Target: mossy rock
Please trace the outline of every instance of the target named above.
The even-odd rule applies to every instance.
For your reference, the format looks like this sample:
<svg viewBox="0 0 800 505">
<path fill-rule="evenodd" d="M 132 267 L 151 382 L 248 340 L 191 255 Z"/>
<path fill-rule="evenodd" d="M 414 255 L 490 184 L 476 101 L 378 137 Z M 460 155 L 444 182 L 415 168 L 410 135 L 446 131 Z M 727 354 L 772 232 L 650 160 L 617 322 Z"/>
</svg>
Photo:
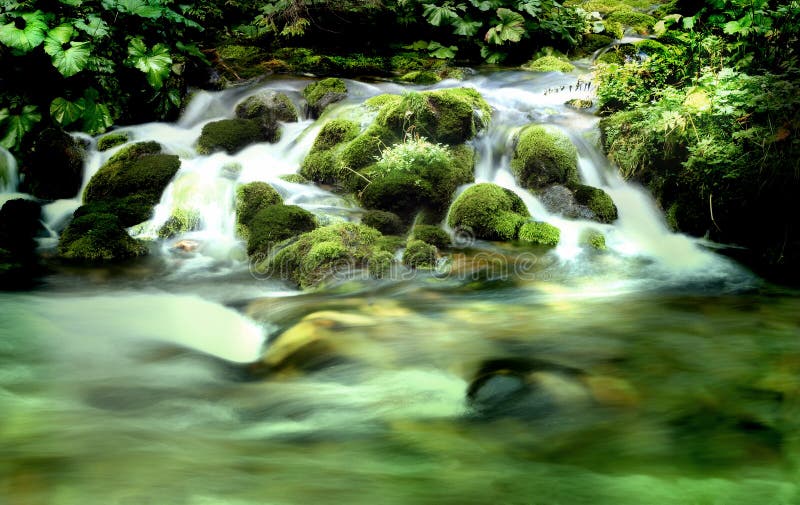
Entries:
<svg viewBox="0 0 800 505">
<path fill-rule="evenodd" d="M 32 146 L 24 151 L 20 160 L 21 172 L 24 176 L 20 184 L 20 191 L 28 193 L 38 198 L 50 200 L 74 198 L 80 190 L 83 180 L 83 168 L 86 155 L 84 144 L 79 140 L 74 138 L 59 127 L 50 127 L 44 129 L 36 136 Z"/>
<path fill-rule="evenodd" d="M 554 226 L 544 222 L 527 222 L 519 230 L 518 238 L 522 242 L 535 245 L 552 246 L 556 246 L 560 240 L 560 230 Z"/>
<path fill-rule="evenodd" d="M 461 149 L 444 148 L 422 140 L 412 140 L 395 146 L 383 152 L 382 156 L 370 172 L 371 182 L 361 192 L 359 196 L 362 205 L 369 209 L 378 209 L 393 212 L 408 222 L 419 210 L 427 210 L 441 216 L 446 210 L 457 187 L 473 180 L 471 148 Z"/>
<path fill-rule="evenodd" d="M 542 125 L 533 125 L 525 128 L 519 135 L 511 162 L 511 167 L 516 178 L 523 187 L 534 189 L 541 188 L 550 184 L 570 184 L 578 182 L 578 156 L 577 149 L 566 135 L 557 130 Z"/>
<path fill-rule="evenodd" d="M 589 33 L 591 34 L 585 34 L 579 47 L 577 52 L 581 54 L 592 54 L 598 50 L 608 46 L 614 42 L 614 38 L 604 34 Z"/>
<path fill-rule="evenodd" d="M 607 21 L 620 23 L 624 26 L 630 27 L 640 34 L 648 34 L 652 29 L 656 22 L 655 18 L 647 14 L 630 10 L 617 10 L 610 13 L 606 18 Z"/>
<path fill-rule="evenodd" d="M 341 149 L 338 151 L 339 161 L 338 165 L 356 171 L 373 164 L 377 158 L 381 155 L 383 149 L 396 143 L 402 138 L 389 129 L 377 124 L 373 124 L 351 141 L 341 146 Z"/>
<path fill-rule="evenodd" d="M 385 235 L 396 235 L 404 233 L 407 227 L 396 213 L 378 210 L 367 210 L 362 217 L 361 222 L 366 225 L 376 229 Z"/>
<path fill-rule="evenodd" d="M 624 65 L 626 62 L 638 60 L 638 52 L 634 44 L 619 44 L 612 47 L 597 58 L 596 62 L 600 63 L 609 64 Z"/>
<path fill-rule="evenodd" d="M 180 168 L 181 163 L 178 157 L 174 155 L 161 154 L 161 146 L 155 142 L 142 142 L 123 148 L 106 162 L 91 179 L 84 192 L 84 200 L 87 205 L 96 205 L 94 209 L 84 209 L 84 213 L 112 213 L 119 218 L 124 226 L 131 226 L 148 219 L 152 212 L 153 207 L 159 203 L 162 193 Z"/>
<path fill-rule="evenodd" d="M 351 141 L 359 135 L 360 131 L 360 125 L 353 121 L 339 118 L 331 120 L 324 124 L 317 136 L 311 149 L 311 152 L 324 151 L 332 148 L 342 143 Z"/>
<path fill-rule="evenodd" d="M 110 133 L 98 138 L 97 143 L 97 151 L 104 151 L 125 143 L 130 140 L 130 136 L 128 132 L 113 132 L 115 133 Z"/>
<path fill-rule="evenodd" d="M 544 56 L 522 65 L 523 70 L 538 72 L 558 72 L 567 73 L 572 71 L 576 68 L 571 63 L 555 56 Z"/>
<path fill-rule="evenodd" d="M 312 182 L 302 175 L 298 173 L 295 174 L 288 174 L 280 176 L 279 175 L 279 179 L 289 183 L 298 184 L 308 184 Z"/>
<path fill-rule="evenodd" d="M 302 162 L 300 170 L 300 175 L 305 178 L 312 181 L 323 184 L 334 184 L 340 179 L 341 169 L 337 161 L 335 154 L 329 150 L 324 151 L 318 151 L 310 152 Z"/>
<path fill-rule="evenodd" d="M 273 130 L 259 120 L 234 118 L 236 119 L 225 119 L 208 123 L 203 128 L 197 143 L 197 150 L 202 154 L 209 154 L 216 151 L 225 151 L 231 155 L 252 144 L 266 141 L 273 142 L 278 141 L 279 133 L 275 124 Z"/>
<path fill-rule="evenodd" d="M 440 76 L 433 72 L 421 70 L 413 70 L 402 75 L 399 79 L 400 81 L 423 85 L 428 85 L 437 83 L 442 80 Z"/>
<path fill-rule="evenodd" d="M 388 252 L 393 254 L 400 249 L 404 247 L 407 242 L 407 237 L 396 235 L 383 235 L 376 240 L 375 245 L 376 250 Z"/>
<path fill-rule="evenodd" d="M 452 204 L 448 217 L 449 226 L 471 233 L 475 238 L 491 240 L 511 240 L 516 238 L 517 232 L 530 215 L 524 203 L 519 196 L 509 190 L 491 183 L 480 183 L 466 189 Z"/>
<path fill-rule="evenodd" d="M 624 36 L 624 28 L 621 22 L 613 21 L 609 20 L 605 19 L 603 22 L 605 33 L 607 33 L 615 39 L 622 39 Z"/>
<path fill-rule="evenodd" d="M 436 265 L 438 251 L 436 247 L 421 240 L 410 240 L 407 245 L 402 258 L 404 264 L 410 268 L 419 269 L 433 269 Z"/>
<path fill-rule="evenodd" d="M 382 251 L 378 250 L 368 259 L 368 271 L 371 277 L 378 279 L 386 278 L 390 274 L 394 260 L 394 254 L 387 251 Z"/>
<path fill-rule="evenodd" d="M 84 262 L 101 262 L 122 260 L 147 254 L 147 247 L 141 242 L 130 237 L 116 215 L 104 213 L 96 213 L 75 217 L 61 234 L 58 247 L 59 256 L 65 259 Z"/>
<path fill-rule="evenodd" d="M 579 110 L 592 108 L 593 104 L 592 100 L 586 99 L 581 99 L 575 98 L 566 101 L 565 104 L 567 106 Z"/>
<path fill-rule="evenodd" d="M 581 234 L 579 238 L 579 243 L 582 245 L 598 251 L 603 251 L 607 250 L 606 241 L 604 234 L 594 229 L 586 229 Z"/>
<path fill-rule="evenodd" d="M 370 261 L 379 250 L 377 244 L 381 236 L 380 232 L 369 226 L 352 223 L 337 223 L 302 234 L 294 240 L 288 241 L 279 245 L 279 251 L 257 265 L 257 271 L 274 274 L 294 283 L 305 289 L 318 286 L 330 278 L 336 273 L 352 273 L 354 269 L 368 268 Z M 309 254 L 316 245 L 317 247 L 313 255 Z"/>
<path fill-rule="evenodd" d="M 279 193 L 270 185 L 264 182 L 256 181 L 239 186 L 236 190 L 236 212 L 237 222 L 247 225 L 255 216 L 260 210 L 269 206 L 283 204 L 283 199 Z"/>
<path fill-rule="evenodd" d="M 235 113 L 237 118 L 260 120 L 266 124 L 271 125 L 277 121 L 284 122 L 298 122 L 298 111 L 291 99 L 285 93 L 273 91 L 263 91 L 245 99 L 236 106 Z"/>
<path fill-rule="evenodd" d="M 376 119 L 376 123 L 389 129 L 402 139 L 409 131 L 426 138 L 432 142 L 455 145 L 464 143 L 472 138 L 487 125 L 491 117 L 491 109 L 488 104 L 478 92 L 471 88 L 450 88 L 446 89 L 421 92 L 410 92 L 402 96 L 399 101 L 386 99 Z"/>
<path fill-rule="evenodd" d="M 666 54 L 669 50 L 668 46 L 658 41 L 650 39 L 646 39 L 634 43 L 633 45 L 637 51 L 642 52 L 649 56 L 653 56 L 662 55 Z"/>
<path fill-rule="evenodd" d="M 186 210 L 182 209 L 178 209 L 168 218 L 158 231 L 158 237 L 164 239 L 169 239 L 184 233 L 199 230 L 202 226 L 202 217 L 199 211 L 192 209 Z"/>
<path fill-rule="evenodd" d="M 600 223 L 610 223 L 617 219 L 618 215 L 616 206 L 611 198 L 606 192 L 601 189 L 586 185 L 577 184 L 572 187 L 576 200 L 579 204 L 584 205 L 592 211 Z"/>
<path fill-rule="evenodd" d="M 277 204 L 260 209 L 251 220 L 247 226 L 248 230 L 247 246 L 248 256 L 259 258 L 264 258 L 271 252 L 271 248 L 277 243 L 305 232 L 311 231 L 317 227 L 317 221 L 313 214 L 297 206 Z"/>
<path fill-rule="evenodd" d="M 302 93 L 307 102 L 309 115 L 313 118 L 318 118 L 328 106 L 344 99 L 347 93 L 347 87 L 342 79 L 332 77 L 311 83 L 304 88 Z"/>
<path fill-rule="evenodd" d="M 429 225 L 414 225 L 410 238 L 412 240 L 419 240 L 432 245 L 440 250 L 449 248 L 452 244 L 451 238 L 447 232 L 437 226 Z"/>
<path fill-rule="evenodd" d="M 268 69 L 265 63 L 270 57 L 263 49 L 256 47 L 230 44 L 220 47 L 216 50 L 218 57 L 225 65 L 217 65 L 217 68 L 221 74 L 237 80 L 242 79 L 248 79 L 260 76 L 266 73 Z"/>
</svg>

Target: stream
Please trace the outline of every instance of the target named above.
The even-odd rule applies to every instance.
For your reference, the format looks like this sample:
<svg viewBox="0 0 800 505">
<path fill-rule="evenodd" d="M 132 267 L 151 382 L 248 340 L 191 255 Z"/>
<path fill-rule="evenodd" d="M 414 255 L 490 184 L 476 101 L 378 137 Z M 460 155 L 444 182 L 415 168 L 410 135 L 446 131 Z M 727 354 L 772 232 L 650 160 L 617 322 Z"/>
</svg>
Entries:
<svg viewBox="0 0 800 505">
<path fill-rule="evenodd" d="M 280 142 L 253 145 L 236 154 L 197 155 L 194 145 L 204 123 L 231 116 L 238 101 L 265 88 L 286 92 L 299 106 L 306 79 L 281 77 L 219 92 L 198 92 L 178 122 L 123 127 L 135 141 L 156 140 L 183 162 L 150 221 L 130 230 L 136 237 L 153 239 L 174 208 L 190 206 L 201 214 L 204 229 L 161 241 L 152 256 L 124 264 L 89 268 L 62 264 L 30 291 L 0 294 L 0 503 L 12 505 L 271 505 L 323 503 L 369 504 L 670 505 L 800 505 L 800 292 L 768 284 L 714 250 L 715 245 L 668 231 L 663 215 L 643 188 L 623 181 L 598 148 L 597 116 L 562 105 L 569 98 L 591 98 L 591 91 L 545 92 L 575 83 L 576 75 L 503 71 L 427 86 L 347 80 L 349 95 L 317 120 L 286 124 Z M 315 185 L 288 183 L 279 177 L 296 172 L 324 121 L 338 116 L 370 121 L 358 105 L 373 95 L 464 85 L 478 89 L 495 111 L 491 126 L 472 141 L 477 153 L 476 182 L 494 182 L 518 192 L 534 216 L 562 228 L 561 243 L 551 251 L 462 239 L 449 266 L 430 273 L 413 272 L 378 280 L 346 278 L 321 291 L 303 292 L 252 270 L 235 232 L 234 193 L 237 184 L 259 180 L 272 184 L 288 202 L 313 212 L 320 221 L 358 220 L 363 211 L 354 202 Z M 579 149 L 581 181 L 604 189 L 618 205 L 619 219 L 610 225 L 559 217 L 515 183 L 509 167 L 514 132 L 530 122 L 557 125 Z M 45 205 L 43 218 L 52 235 L 39 241 L 46 252 L 80 202 L 78 198 Z M 294 338 L 316 342 L 303 361 L 282 360 L 279 367 L 263 367 L 263 356 L 290 355 Z M 600 254 L 579 245 L 579 236 L 587 227 L 603 232 L 609 250 Z M 85 183 L 118 148 L 99 153 L 89 137 Z M 461 250 L 490 252 L 501 264 L 458 263 Z M 200 248 L 191 255 L 173 248 L 182 238 L 198 241 Z M 9 172 L 0 201 L 19 196 Z"/>
</svg>

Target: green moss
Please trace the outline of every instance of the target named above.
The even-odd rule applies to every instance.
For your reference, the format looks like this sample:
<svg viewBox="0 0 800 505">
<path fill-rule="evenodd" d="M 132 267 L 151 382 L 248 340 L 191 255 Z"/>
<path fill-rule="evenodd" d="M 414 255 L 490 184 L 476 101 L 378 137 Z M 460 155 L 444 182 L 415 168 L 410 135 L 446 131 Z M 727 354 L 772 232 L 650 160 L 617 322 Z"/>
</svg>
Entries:
<svg viewBox="0 0 800 505">
<path fill-rule="evenodd" d="M 74 218 L 62 233 L 59 241 L 58 252 L 60 257 L 71 260 L 90 262 L 99 262 L 121 260 L 144 255 L 148 252 L 146 246 L 129 236 L 119 220 L 115 215 L 103 213 L 95 213 Z"/>
<path fill-rule="evenodd" d="M 163 239 L 172 238 L 180 234 L 200 229 L 202 225 L 202 219 L 200 213 L 196 210 L 183 210 L 179 209 L 171 215 L 158 231 L 158 236 Z"/>
<path fill-rule="evenodd" d="M 602 118 L 599 124 L 603 148 L 610 158 L 619 168 L 621 173 L 626 177 L 630 177 L 640 171 L 642 167 L 646 166 L 655 155 L 652 151 L 650 144 L 647 140 L 647 132 L 633 127 L 641 120 L 641 113 L 637 111 L 626 111 L 616 113 Z"/>
<path fill-rule="evenodd" d="M 281 176 L 278 178 L 286 182 L 297 184 L 309 184 L 311 181 L 302 175 L 298 173 L 294 174 L 287 174 Z"/>
<path fill-rule="evenodd" d="M 130 139 L 128 132 L 119 132 L 117 133 L 110 133 L 105 135 L 101 137 L 97 140 L 97 151 L 104 151 L 117 146 L 125 143 L 129 141 Z"/>
<path fill-rule="evenodd" d="M 400 103 L 402 99 L 399 95 L 386 94 L 382 94 L 370 98 L 365 101 L 363 105 L 370 109 L 375 110 L 379 110 L 387 106 L 395 105 Z"/>
<path fill-rule="evenodd" d="M 388 252 L 394 254 L 399 249 L 404 247 L 407 241 L 406 237 L 395 235 L 383 235 L 376 240 L 375 245 L 376 250 Z"/>
<path fill-rule="evenodd" d="M 310 180 L 324 184 L 332 184 L 339 180 L 341 171 L 336 160 L 335 154 L 330 151 L 316 151 L 308 154 L 301 164 L 300 175 Z"/>
<path fill-rule="evenodd" d="M 668 51 L 668 47 L 660 42 L 650 39 L 644 39 L 633 44 L 637 51 L 643 52 L 649 56 L 663 55 Z"/>
<path fill-rule="evenodd" d="M 432 72 L 421 70 L 413 70 L 403 75 L 398 79 L 401 81 L 410 82 L 416 84 L 426 85 L 438 83 L 442 80 L 438 75 Z"/>
<path fill-rule="evenodd" d="M 260 121 L 251 119 L 236 119 L 227 119 L 211 122 L 205 125 L 197 142 L 197 150 L 202 154 L 207 154 L 221 150 L 231 154 L 235 153 L 249 145 L 260 142 L 277 140 L 274 136 L 270 138 Z"/>
<path fill-rule="evenodd" d="M 347 93 L 345 82 L 338 78 L 327 78 L 316 82 L 311 83 L 304 88 L 302 93 L 310 106 L 315 106 L 323 97 L 326 93 Z"/>
<path fill-rule="evenodd" d="M 379 278 L 377 279 L 385 278 L 390 273 L 394 260 L 394 254 L 387 251 L 377 251 L 368 259 L 368 268 L 369 274 L 374 278 Z"/>
<path fill-rule="evenodd" d="M 451 207 L 448 218 L 449 227 L 470 231 L 477 238 L 492 240 L 507 240 L 513 237 L 512 232 L 521 222 L 515 215 L 524 220 L 530 216 L 523 201 L 511 191 L 491 183 L 481 183 L 467 188 L 456 200 Z"/>
<path fill-rule="evenodd" d="M 345 119 L 334 119 L 326 123 L 322 128 L 317 136 L 311 149 L 311 152 L 321 151 L 330 149 L 341 143 L 348 142 L 356 138 L 360 132 L 360 127 L 358 123 Z"/>
<path fill-rule="evenodd" d="M 340 241 L 334 240 L 320 242 L 313 244 L 303 259 L 302 266 L 303 270 L 312 270 L 316 268 L 320 265 L 333 265 L 340 261 L 346 264 L 349 254 L 347 247 Z"/>
<path fill-rule="evenodd" d="M 123 149 L 102 166 L 88 184 L 84 194 L 84 201 L 88 204 L 97 204 L 105 207 L 91 212 L 113 213 L 121 219 L 125 226 L 131 226 L 149 218 L 152 209 L 160 200 L 162 193 L 179 169 L 181 163 L 178 157 L 173 155 L 160 154 L 161 146 L 154 142 L 137 143 Z"/>
<path fill-rule="evenodd" d="M 587 109 L 592 108 L 593 104 L 592 100 L 574 98 L 576 99 L 571 99 L 565 102 L 565 105 L 577 109 Z"/>
<path fill-rule="evenodd" d="M 281 244 L 282 248 L 275 254 L 271 255 L 256 267 L 261 271 L 271 273 L 298 284 L 304 289 L 320 285 L 336 271 L 367 267 L 369 261 L 378 250 L 376 244 L 381 236 L 380 232 L 368 226 L 351 223 L 337 223 L 302 234 L 294 241 Z M 346 257 L 339 257 L 332 261 L 326 255 L 315 255 L 315 261 L 308 260 L 309 253 L 315 245 L 324 242 L 334 242 L 340 244 L 347 252 Z"/>
<path fill-rule="evenodd" d="M 130 196 L 121 198 L 116 198 L 88 203 L 78 208 L 74 213 L 74 217 L 85 215 L 98 213 L 105 214 L 112 214 L 118 217 L 124 227 L 130 227 L 148 220 L 151 216 L 154 205 L 152 196 L 135 194 Z"/>
<path fill-rule="evenodd" d="M 610 223 L 618 218 L 617 209 L 611 198 L 606 192 L 601 189 L 585 185 L 576 185 L 573 189 L 576 201 L 580 204 L 584 205 L 590 209 L 595 215 L 598 221 L 605 223 Z"/>
<path fill-rule="evenodd" d="M 581 234 L 579 241 L 580 244 L 598 251 L 604 251 L 607 249 L 606 245 L 605 236 L 599 231 L 592 229 L 586 229 Z"/>
<path fill-rule="evenodd" d="M 518 181 L 523 187 L 537 189 L 553 183 L 577 183 L 578 179 L 577 167 L 578 163 L 578 156 L 576 148 L 566 135 L 557 130 L 545 126 L 535 125 L 527 127 L 520 133 L 511 162 L 512 169 Z"/>
<path fill-rule="evenodd" d="M 610 22 L 617 22 L 625 26 L 631 27 L 640 34 L 646 34 L 650 32 L 656 22 L 655 18 L 647 14 L 628 10 L 616 10 L 608 15 L 606 19 Z"/>
<path fill-rule="evenodd" d="M 605 32 L 611 36 L 615 39 L 622 39 L 624 35 L 624 28 L 621 23 L 616 21 L 604 20 L 603 23 Z"/>
<path fill-rule="evenodd" d="M 519 231 L 519 240 L 526 243 L 538 245 L 553 246 L 557 245 L 560 239 L 560 230 L 556 227 L 544 222 L 530 222 L 524 224 Z"/>
<path fill-rule="evenodd" d="M 487 125 L 491 117 L 491 109 L 478 92 L 470 88 L 452 88 L 448 89 L 421 92 L 408 92 L 398 101 L 386 100 L 376 119 L 376 123 L 389 129 L 397 136 L 402 138 L 409 132 L 426 137 L 433 142 L 448 144 L 460 144 L 474 137 L 478 131 Z"/>
<path fill-rule="evenodd" d="M 269 206 L 283 204 L 283 199 L 277 191 L 271 186 L 264 182 L 256 181 L 239 186 L 236 191 L 236 210 L 237 222 L 247 225 L 255 216 L 260 210 Z"/>
<path fill-rule="evenodd" d="M 619 44 L 612 47 L 607 51 L 598 57 L 596 61 L 601 63 L 623 65 L 628 61 L 633 61 L 638 59 L 638 52 L 636 48 L 633 44 Z"/>
<path fill-rule="evenodd" d="M 436 247 L 421 240 L 412 240 L 408 242 L 402 258 L 404 264 L 410 268 L 421 269 L 430 269 L 435 268 L 438 252 Z"/>
<path fill-rule="evenodd" d="M 262 258 L 269 254 L 272 246 L 284 240 L 314 229 L 317 225 L 316 219 L 313 214 L 297 206 L 277 204 L 265 207 L 258 211 L 247 226 L 249 232 L 247 240 L 247 246 L 248 254 L 253 257 Z"/>
<path fill-rule="evenodd" d="M 412 240 L 419 240 L 432 245 L 441 250 L 449 248 L 452 244 L 449 234 L 437 226 L 429 225 L 416 225 L 413 229 L 410 238 Z"/>
<path fill-rule="evenodd" d="M 580 47 L 581 54 L 591 54 L 598 50 L 608 46 L 613 42 L 613 38 L 603 34 L 590 33 L 584 35 Z"/>
<path fill-rule="evenodd" d="M 266 72 L 267 68 L 263 63 L 268 59 L 268 55 L 260 48 L 251 46 L 233 45 L 227 45 L 217 48 L 216 52 L 220 59 L 224 64 L 217 67 L 222 74 L 234 79 L 247 79 L 262 75 Z"/>
<path fill-rule="evenodd" d="M 572 71 L 576 68 L 571 63 L 554 56 L 544 56 L 523 65 L 522 68 L 529 71 L 542 72 L 562 72 L 567 73 Z"/>
<path fill-rule="evenodd" d="M 403 222 L 398 215 L 391 212 L 376 210 L 367 210 L 362 217 L 361 222 L 366 225 L 375 228 L 385 235 L 395 235 L 403 233 L 407 227 Z"/>
<path fill-rule="evenodd" d="M 340 154 L 340 166 L 347 167 L 351 170 L 359 170 L 374 163 L 385 147 L 393 144 L 400 139 L 392 131 L 379 125 L 373 124 L 357 137 L 342 147 Z"/>
<path fill-rule="evenodd" d="M 414 52 L 407 52 L 393 55 L 390 60 L 390 66 L 392 70 L 401 73 L 406 73 L 417 70 L 420 71 L 437 71 L 445 68 L 447 64 L 447 60 L 427 57 Z"/>
<path fill-rule="evenodd" d="M 632 8 L 630 4 L 632 2 L 627 2 L 620 0 L 610 0 L 588 1 L 583 2 L 578 0 L 570 0 L 564 3 L 569 6 L 577 6 L 588 12 L 598 12 L 603 15 L 606 15 L 617 10 L 631 10 Z"/>
<path fill-rule="evenodd" d="M 244 100 L 236 106 L 235 113 L 238 118 L 243 119 L 256 119 L 271 123 L 276 121 L 287 122 L 296 122 L 298 119 L 298 111 L 291 99 L 284 93 L 272 91 L 265 91 L 249 97 Z"/>
</svg>

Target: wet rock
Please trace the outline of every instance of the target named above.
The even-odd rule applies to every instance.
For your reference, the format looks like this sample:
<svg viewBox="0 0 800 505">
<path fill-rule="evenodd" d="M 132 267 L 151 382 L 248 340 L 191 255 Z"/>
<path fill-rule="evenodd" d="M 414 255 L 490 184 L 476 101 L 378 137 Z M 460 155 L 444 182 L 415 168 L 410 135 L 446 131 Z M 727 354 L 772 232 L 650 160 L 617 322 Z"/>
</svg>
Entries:
<svg viewBox="0 0 800 505">
<path fill-rule="evenodd" d="M 283 204 L 283 199 L 277 191 L 266 182 L 256 181 L 239 186 L 236 191 L 236 213 L 237 223 L 247 226 L 250 222 L 260 210 L 269 206 Z"/>
<path fill-rule="evenodd" d="M 525 128 L 519 135 L 511 162 L 512 171 L 522 187 L 537 189 L 553 184 L 578 184 L 578 156 L 576 148 L 565 134 L 551 127 L 539 125 L 533 125 Z"/>
<path fill-rule="evenodd" d="M 62 233 L 58 245 L 59 256 L 65 259 L 83 262 L 105 262 L 122 260 L 147 254 L 148 250 L 144 244 L 130 236 L 117 216 L 105 213 L 92 213 L 74 218 Z"/>
<path fill-rule="evenodd" d="M 248 224 L 247 251 L 250 256 L 262 259 L 267 257 L 272 251 L 273 246 L 282 241 L 312 230 L 317 227 L 317 221 L 313 214 L 299 206 L 278 204 L 265 207 L 258 211 Z"/>
<path fill-rule="evenodd" d="M 233 154 L 252 144 L 263 142 L 277 142 L 280 133 L 277 122 L 268 124 L 256 119 L 237 119 L 225 119 L 208 123 L 203 128 L 197 143 L 197 150 L 202 154 L 208 154 L 218 151 L 224 151 Z"/>
<path fill-rule="evenodd" d="M 617 219 L 618 215 L 617 209 L 612 199 L 606 192 L 601 189 L 585 185 L 578 184 L 574 186 L 574 193 L 576 201 L 590 210 L 594 214 L 594 219 L 602 223 L 610 223 Z"/>
<path fill-rule="evenodd" d="M 34 142 L 30 151 L 23 160 L 22 172 L 26 174 L 21 189 L 39 198 L 51 200 L 66 198 L 74 198 L 78 193 L 83 182 L 83 165 L 85 157 L 85 149 L 82 143 L 59 128 L 47 128 L 42 131 Z"/>
<path fill-rule="evenodd" d="M 304 88 L 303 95 L 306 99 L 308 116 L 316 120 L 328 106 L 344 99 L 347 95 L 347 89 L 344 81 L 338 78 L 327 78 L 310 84 Z"/>
<path fill-rule="evenodd" d="M 235 109 L 236 117 L 242 119 L 252 119 L 259 120 L 270 126 L 276 122 L 298 122 L 298 112 L 294 104 L 288 96 L 284 93 L 272 91 L 264 91 L 247 98 L 238 104 Z"/>
<path fill-rule="evenodd" d="M 114 132 L 101 136 L 97 141 L 97 151 L 105 151 L 112 148 L 125 143 L 130 140 L 130 135 L 126 132 Z"/>
<path fill-rule="evenodd" d="M 434 246 L 438 249 L 446 249 L 452 246 L 450 235 L 438 226 L 428 225 L 414 225 L 410 238 L 413 240 L 420 240 Z"/>
<path fill-rule="evenodd" d="M 421 240 L 410 240 L 407 245 L 402 258 L 404 264 L 409 267 L 415 269 L 429 270 L 435 268 L 438 255 L 438 251 L 436 247 Z"/>
<path fill-rule="evenodd" d="M 539 200 L 549 212 L 561 215 L 570 219 L 593 219 L 594 215 L 587 207 L 579 204 L 576 200 L 571 190 L 564 186 L 559 184 L 555 184 L 545 188 L 538 193 Z"/>
<path fill-rule="evenodd" d="M 369 210 L 364 213 L 361 220 L 363 224 L 373 227 L 385 235 L 398 235 L 404 233 L 407 227 L 397 215 L 391 212 L 376 210 Z"/>
<path fill-rule="evenodd" d="M 522 65 L 522 69 L 535 72 L 558 72 L 567 73 L 572 71 L 576 68 L 564 57 L 563 59 L 556 56 L 544 56 Z"/>
<path fill-rule="evenodd" d="M 470 187 L 461 194 L 451 206 L 448 218 L 449 227 L 460 229 L 476 238 L 491 240 L 512 240 L 516 238 L 520 227 L 531 217 L 523 201 L 512 191 L 491 183 L 481 183 Z"/>
<path fill-rule="evenodd" d="M 176 242 L 172 247 L 173 250 L 185 252 L 194 252 L 199 249 L 201 244 L 199 241 L 187 239 L 183 239 Z"/>
<path fill-rule="evenodd" d="M 10 289 L 27 286 L 35 273 L 37 264 L 37 258 L 35 253 L 36 245 L 34 238 L 42 228 L 40 220 L 41 207 L 38 202 L 22 199 L 16 199 L 5 202 L 0 210 L 0 287 Z"/>
</svg>

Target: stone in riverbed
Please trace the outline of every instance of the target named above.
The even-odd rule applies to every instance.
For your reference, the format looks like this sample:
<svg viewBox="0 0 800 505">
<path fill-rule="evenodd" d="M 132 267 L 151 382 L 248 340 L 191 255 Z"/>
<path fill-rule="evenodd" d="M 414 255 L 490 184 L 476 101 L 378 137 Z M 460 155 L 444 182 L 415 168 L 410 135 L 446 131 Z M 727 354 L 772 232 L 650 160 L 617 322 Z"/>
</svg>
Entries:
<svg viewBox="0 0 800 505">
<path fill-rule="evenodd" d="M 83 182 L 83 165 L 85 157 L 85 149 L 81 141 L 75 139 L 60 128 L 46 128 L 38 135 L 30 151 L 22 160 L 22 172 L 25 176 L 20 189 L 38 198 L 52 200 L 57 199 L 74 198 L 78 193 Z"/>
<path fill-rule="evenodd" d="M 202 154 L 208 154 L 218 151 L 224 151 L 233 154 L 252 144 L 263 142 L 276 142 L 279 138 L 278 123 L 266 124 L 257 119 L 236 119 L 225 119 L 208 123 L 203 128 L 197 143 L 197 150 Z"/>
<path fill-rule="evenodd" d="M 578 154 L 576 148 L 565 134 L 551 127 L 539 125 L 530 125 L 520 132 L 511 162 L 511 167 L 514 174 L 521 186 L 531 189 L 538 189 L 553 184 L 578 184 Z"/>
<path fill-rule="evenodd" d="M 480 183 L 466 189 L 455 201 L 451 206 L 448 218 L 449 227 L 460 229 L 472 234 L 474 238 L 490 240 L 512 240 L 516 238 L 520 227 L 531 217 L 523 201 L 512 191 L 491 183 Z"/>
<path fill-rule="evenodd" d="M 347 88 L 344 82 L 338 78 L 326 78 L 308 85 L 304 88 L 303 95 L 306 99 L 307 103 L 307 111 L 309 116 L 314 119 L 319 118 L 325 108 L 332 104 L 343 100 L 347 95 Z"/>
</svg>

